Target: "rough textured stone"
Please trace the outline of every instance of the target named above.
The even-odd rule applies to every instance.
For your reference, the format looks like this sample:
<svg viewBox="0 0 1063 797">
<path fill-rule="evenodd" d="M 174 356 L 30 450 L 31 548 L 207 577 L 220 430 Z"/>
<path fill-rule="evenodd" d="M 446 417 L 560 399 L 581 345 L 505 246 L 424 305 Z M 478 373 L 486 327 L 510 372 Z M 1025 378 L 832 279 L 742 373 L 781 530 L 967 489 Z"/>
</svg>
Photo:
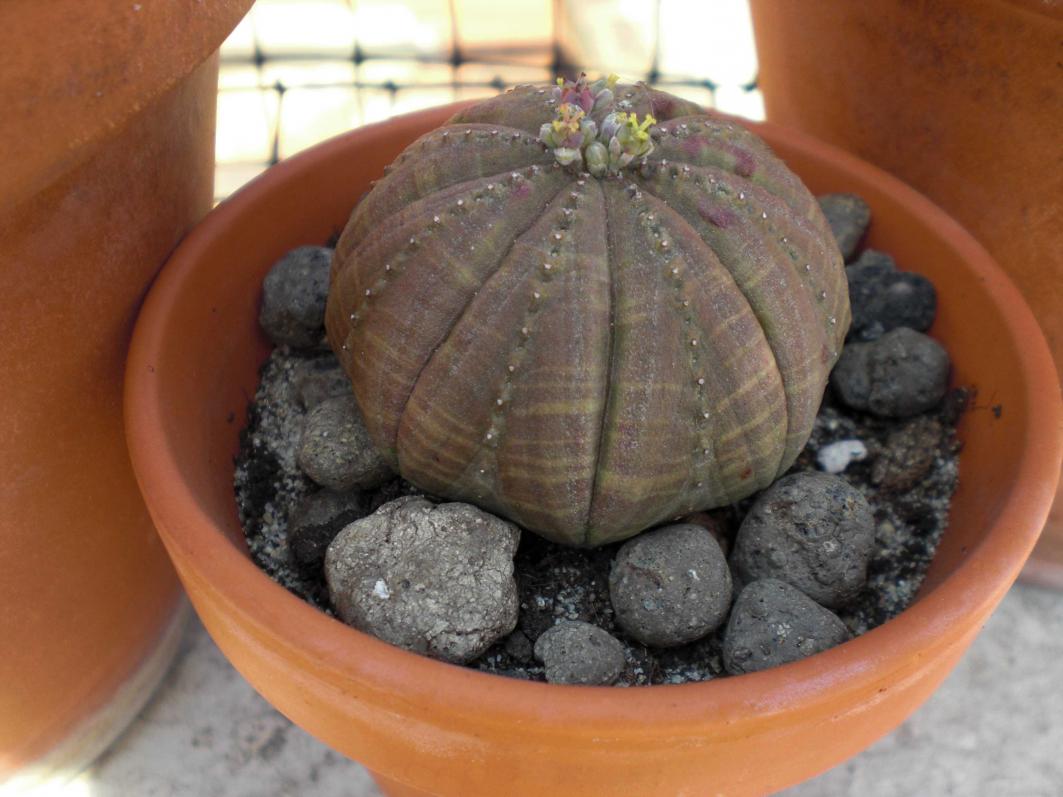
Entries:
<svg viewBox="0 0 1063 797">
<path fill-rule="evenodd" d="M 921 275 L 896 270 L 891 257 L 881 252 L 867 250 L 851 265 L 846 268 L 850 297 L 852 320 L 849 335 L 851 339 L 859 341 L 875 340 L 895 328 L 906 327 L 920 331 L 929 329 L 935 318 L 937 305 L 936 292 L 932 283 Z"/>
<path fill-rule="evenodd" d="M 504 646 L 506 653 L 517 661 L 524 663 L 532 661 L 533 657 L 533 645 L 527 636 L 522 631 L 518 630 L 507 636 Z"/>
<path fill-rule="evenodd" d="M 343 528 L 367 514 L 368 505 L 365 496 L 359 492 L 337 493 L 327 490 L 321 490 L 306 497 L 295 509 L 289 518 L 288 531 L 289 546 L 293 563 L 306 573 L 319 573 L 323 565 L 326 550 L 334 538 Z"/>
<path fill-rule="evenodd" d="M 714 511 L 707 511 L 695 512 L 680 518 L 677 522 L 681 524 L 688 523 L 702 526 L 707 529 L 720 546 L 725 558 L 729 553 L 733 536 L 733 531 L 726 515 L 726 510 L 718 510 Z"/>
<path fill-rule="evenodd" d="M 855 255 L 858 247 L 869 225 L 871 216 L 869 207 L 865 201 L 856 195 L 839 193 L 825 195 L 817 197 L 820 206 L 830 226 L 843 257 L 846 262 L 850 261 Z"/>
<path fill-rule="evenodd" d="M 324 318 L 329 286 L 329 273 L 333 249 L 316 246 L 303 246 L 289 252 L 272 266 L 263 282 L 263 297 L 259 317 L 260 326 L 277 345 L 285 344 L 298 348 L 307 348 L 320 343 L 324 334 Z"/>
<path fill-rule="evenodd" d="M 944 431 L 940 421 L 933 417 L 917 416 L 889 434 L 883 449 L 873 463 L 871 473 L 871 483 L 896 492 L 906 491 L 926 477 L 934 463 Z"/>
<path fill-rule="evenodd" d="M 647 532 L 625 543 L 617 553 L 610 572 L 609 587 L 617 624 L 628 634 L 646 645 L 657 647 L 673 647 L 701 638 L 723 623 L 730 605 L 732 586 L 730 573 L 719 543 L 703 525 L 677 524 Z"/>
<path fill-rule="evenodd" d="M 859 268 L 864 274 L 881 276 L 897 272 L 896 262 L 892 255 L 882 251 L 868 248 L 862 251 L 857 258 L 847 266 L 847 274 L 853 273 L 849 270 Z"/>
<path fill-rule="evenodd" d="M 350 380 L 333 355 L 307 361 L 301 365 L 295 377 L 295 389 L 300 404 L 309 411 L 326 399 L 353 394 Z"/>
<path fill-rule="evenodd" d="M 513 575 L 513 561 L 521 531 L 515 526 L 465 503 L 434 504 L 422 498 L 404 497 L 385 505 L 373 514 L 344 528 L 327 549 L 325 568 L 330 597 L 338 615 L 350 625 L 403 648 L 455 663 L 469 662 L 514 629 L 518 614 L 517 588 Z"/>
<path fill-rule="evenodd" d="M 773 579 L 760 579 L 746 586 L 735 601 L 724 636 L 723 649 L 723 663 L 727 672 L 735 675 L 758 671 L 801 659 L 828 649 L 849 639 L 849 633 L 845 625 L 834 613 L 820 605 L 789 584 Z"/>
<path fill-rule="evenodd" d="M 839 477 L 817 472 L 801 472 L 785 477 L 758 496 L 738 531 L 731 560 L 743 583 L 748 584 L 758 579 L 771 578 L 786 581 L 824 606 L 838 608 L 854 598 L 866 581 L 875 538 L 875 523 L 870 507 L 861 493 Z"/>
<path fill-rule="evenodd" d="M 624 652 L 621 643 L 605 631 L 594 625 L 580 621 L 564 620 L 544 632 L 536 641 L 534 648 L 535 657 L 544 663 L 547 681 L 552 683 L 590 685 L 609 685 L 615 681 L 625 666 Z"/>
<path fill-rule="evenodd" d="M 947 387 L 950 364 L 948 354 L 935 340 L 921 333 L 902 327 L 887 333 L 877 340 L 869 343 L 852 343 L 847 345 L 831 375 L 831 384 L 843 402 L 853 408 L 886 417 L 908 417 L 931 409 L 944 397 Z"/>
<path fill-rule="evenodd" d="M 310 478 L 320 485 L 338 492 L 346 492 L 355 488 L 368 489 L 378 486 L 393 475 L 385 460 L 374 447 L 370 439 L 354 396 L 348 395 L 324 400 L 308 413 L 305 429 L 299 444 L 298 464 Z"/>
</svg>

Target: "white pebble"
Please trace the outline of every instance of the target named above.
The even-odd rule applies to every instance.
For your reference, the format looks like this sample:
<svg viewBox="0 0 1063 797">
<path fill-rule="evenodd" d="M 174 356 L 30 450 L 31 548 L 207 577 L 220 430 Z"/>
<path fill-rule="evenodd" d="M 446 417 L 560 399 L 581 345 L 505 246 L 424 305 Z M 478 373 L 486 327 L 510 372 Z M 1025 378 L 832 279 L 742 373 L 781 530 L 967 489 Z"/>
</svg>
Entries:
<svg viewBox="0 0 1063 797">
<path fill-rule="evenodd" d="M 820 467 L 828 473 L 837 474 L 844 472 L 850 463 L 866 459 L 868 452 L 864 443 L 857 439 L 847 439 L 831 443 L 818 450 L 817 461 Z"/>
<path fill-rule="evenodd" d="M 390 596 L 390 592 L 386 583 L 383 579 L 378 579 L 373 589 L 373 594 L 379 598 L 384 599 L 388 599 Z"/>
</svg>

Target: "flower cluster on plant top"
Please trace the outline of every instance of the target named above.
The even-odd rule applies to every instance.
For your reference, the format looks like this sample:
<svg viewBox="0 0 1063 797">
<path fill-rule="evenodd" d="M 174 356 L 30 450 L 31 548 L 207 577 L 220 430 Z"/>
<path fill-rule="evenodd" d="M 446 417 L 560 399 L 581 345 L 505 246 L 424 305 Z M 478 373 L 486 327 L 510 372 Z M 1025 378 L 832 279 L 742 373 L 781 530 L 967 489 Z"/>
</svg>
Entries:
<svg viewBox="0 0 1063 797">
<path fill-rule="evenodd" d="M 613 103 L 615 86 L 619 78 L 615 74 L 589 84 L 584 73 L 576 82 L 559 77 L 552 94 L 558 106 L 555 119 L 542 125 L 539 135 L 540 140 L 553 151 L 557 161 L 563 165 L 581 167 L 596 177 L 617 173 L 635 160 L 649 154 L 654 146 L 649 130 L 657 121 L 648 113 L 640 123 L 637 114 L 610 109 L 599 125 L 590 115 L 609 107 Z"/>
</svg>

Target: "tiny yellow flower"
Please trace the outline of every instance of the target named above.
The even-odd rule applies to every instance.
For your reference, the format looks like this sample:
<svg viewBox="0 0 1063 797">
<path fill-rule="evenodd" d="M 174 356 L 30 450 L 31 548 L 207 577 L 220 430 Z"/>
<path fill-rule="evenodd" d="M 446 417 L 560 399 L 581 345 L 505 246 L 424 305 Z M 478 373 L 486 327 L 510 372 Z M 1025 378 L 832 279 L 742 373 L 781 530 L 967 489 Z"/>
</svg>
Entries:
<svg viewBox="0 0 1063 797">
<path fill-rule="evenodd" d="M 553 130 L 557 132 L 574 133 L 579 131 L 581 121 L 585 115 L 584 111 L 577 106 L 567 103 L 560 106 L 558 110 L 558 118 L 552 121 Z"/>
</svg>

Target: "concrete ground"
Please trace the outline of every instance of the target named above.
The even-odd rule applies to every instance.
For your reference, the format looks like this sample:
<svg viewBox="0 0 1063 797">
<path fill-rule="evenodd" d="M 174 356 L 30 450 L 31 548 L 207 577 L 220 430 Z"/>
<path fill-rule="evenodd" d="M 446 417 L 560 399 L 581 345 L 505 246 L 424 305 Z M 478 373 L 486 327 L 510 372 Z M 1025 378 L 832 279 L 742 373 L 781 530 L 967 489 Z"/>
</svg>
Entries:
<svg viewBox="0 0 1063 797">
<path fill-rule="evenodd" d="M 974 645 L 943 687 L 900 729 L 850 761 L 813 780 L 784 793 L 789 797 L 895 797 L 899 795 L 983 797 L 1058 797 L 1063 794 L 1063 593 L 1018 585 L 1006 597 Z M 230 666 L 197 621 L 190 629 L 178 658 L 160 692 L 111 751 L 70 788 L 80 797 L 255 797 L 291 795 L 314 797 L 380 797 L 363 768 L 328 749 L 274 711 Z"/>
</svg>

